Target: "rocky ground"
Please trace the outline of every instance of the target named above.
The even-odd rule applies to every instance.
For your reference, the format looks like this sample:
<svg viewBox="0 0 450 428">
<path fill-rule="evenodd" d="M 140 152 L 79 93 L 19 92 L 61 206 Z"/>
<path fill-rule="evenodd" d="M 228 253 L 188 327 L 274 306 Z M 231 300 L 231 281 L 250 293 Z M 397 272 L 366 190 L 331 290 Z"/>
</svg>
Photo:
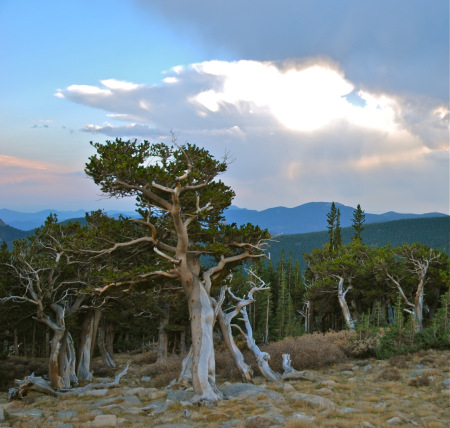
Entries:
<svg viewBox="0 0 450 428">
<path fill-rule="evenodd" d="M 152 378 L 146 376 L 142 366 L 131 366 L 126 376 L 122 378 L 118 388 L 87 391 L 78 396 L 53 398 L 33 392 L 21 401 L 8 402 L 6 393 L 0 394 L 0 427 L 7 427 L 115 427 L 224 427 L 260 428 L 269 427 L 279 427 L 292 428 L 305 426 L 342 427 L 381 427 L 395 425 L 401 426 L 450 427 L 450 351 L 428 351 L 412 355 L 395 357 L 390 360 L 382 361 L 373 359 L 349 361 L 305 373 L 309 380 L 294 380 L 270 384 L 258 376 L 253 384 L 222 382 L 218 378 L 220 390 L 228 397 L 214 407 L 194 406 L 188 401 L 193 395 L 192 391 L 167 388 L 152 388 Z M 123 354 L 118 360 L 122 368 L 132 358 Z"/>
</svg>

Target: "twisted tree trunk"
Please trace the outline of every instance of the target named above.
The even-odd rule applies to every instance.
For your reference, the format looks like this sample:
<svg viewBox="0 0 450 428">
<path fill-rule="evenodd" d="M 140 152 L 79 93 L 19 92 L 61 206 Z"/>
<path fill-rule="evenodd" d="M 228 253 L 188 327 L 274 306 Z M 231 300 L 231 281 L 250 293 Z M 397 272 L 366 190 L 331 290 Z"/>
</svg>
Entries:
<svg viewBox="0 0 450 428">
<path fill-rule="evenodd" d="M 224 341 L 232 357 L 236 367 L 237 367 L 241 375 L 243 382 L 252 382 L 253 376 L 253 372 L 251 368 L 246 364 L 242 353 L 236 345 L 232 334 L 231 321 L 222 310 L 219 310 L 217 318 L 221 329 Z"/>
<path fill-rule="evenodd" d="M 94 329 L 94 310 L 89 310 L 84 314 L 83 319 L 81 334 L 79 354 L 77 369 L 77 373 L 78 379 L 83 380 L 91 381 L 93 377 L 90 370 L 91 352 L 91 348 L 93 339 Z"/>
<path fill-rule="evenodd" d="M 346 287 L 348 288 L 344 291 L 343 289 L 344 279 L 343 277 L 339 277 L 338 290 L 338 299 L 343 313 L 344 319 L 346 323 L 347 328 L 354 330 L 355 328 L 355 324 L 350 312 L 348 305 L 345 298 L 347 293 L 352 287 L 352 286 Z"/>
<path fill-rule="evenodd" d="M 101 356 L 104 363 L 107 367 L 115 368 L 116 364 L 113 357 L 113 350 L 114 328 L 114 324 L 104 318 L 100 323 L 98 329 L 98 336 L 97 338 L 99 351 Z"/>
<path fill-rule="evenodd" d="M 168 340 L 167 327 L 169 323 L 169 308 L 168 306 L 164 308 L 162 315 L 161 313 L 158 335 L 158 347 L 157 362 L 167 361 L 168 355 Z"/>
<path fill-rule="evenodd" d="M 216 402 L 224 397 L 216 386 L 215 379 L 215 361 L 213 341 L 213 327 L 215 315 L 209 296 L 203 285 L 195 276 L 192 291 L 189 296 L 189 309 L 191 320 L 192 354 L 192 382 L 195 393 L 194 402 Z"/>
</svg>

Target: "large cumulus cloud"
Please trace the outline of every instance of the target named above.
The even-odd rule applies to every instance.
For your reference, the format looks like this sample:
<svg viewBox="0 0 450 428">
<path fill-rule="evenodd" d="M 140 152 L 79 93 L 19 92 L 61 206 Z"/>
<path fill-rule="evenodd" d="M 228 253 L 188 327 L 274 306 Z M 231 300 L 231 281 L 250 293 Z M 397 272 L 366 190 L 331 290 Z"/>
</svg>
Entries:
<svg viewBox="0 0 450 428">
<path fill-rule="evenodd" d="M 172 129 L 182 141 L 187 140 L 206 146 L 218 157 L 230 151 L 235 159 L 224 179 L 234 187 L 237 193 L 236 204 L 250 208 L 265 208 L 276 205 L 294 206 L 313 200 L 335 200 L 352 205 L 360 203 L 368 210 L 420 211 L 424 201 L 429 210 L 447 211 L 448 207 L 448 191 L 440 183 L 447 178 L 448 160 L 448 109 L 441 101 L 425 96 L 402 96 L 386 92 L 367 91 L 349 79 L 339 65 L 327 59 L 310 58 L 304 61 L 273 62 L 267 61 L 210 61 L 170 70 L 161 83 L 153 84 L 104 80 L 98 86 L 72 85 L 57 92 L 57 97 L 104 110 L 107 116 L 104 124 L 86 124 L 84 131 L 114 137 L 166 138 Z"/>
</svg>

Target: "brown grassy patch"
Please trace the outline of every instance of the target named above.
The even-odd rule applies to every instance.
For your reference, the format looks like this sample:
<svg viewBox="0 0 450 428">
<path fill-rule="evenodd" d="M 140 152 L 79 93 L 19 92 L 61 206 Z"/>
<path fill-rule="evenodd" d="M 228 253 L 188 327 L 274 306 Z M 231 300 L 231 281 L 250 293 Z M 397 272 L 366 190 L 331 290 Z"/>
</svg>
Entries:
<svg viewBox="0 0 450 428">
<path fill-rule="evenodd" d="M 340 362 L 346 358 L 345 354 L 339 345 L 341 338 L 333 333 L 322 334 L 320 333 L 315 333 L 296 337 L 289 337 L 277 342 L 262 346 L 262 350 L 269 353 L 271 357 L 270 363 L 271 367 L 274 371 L 282 372 L 282 354 L 286 353 L 290 353 L 292 367 L 298 370 L 313 368 L 319 368 L 331 364 Z"/>
<path fill-rule="evenodd" d="M 14 386 L 14 379 L 21 379 L 33 373 L 37 376 L 42 376 L 48 373 L 48 359 L 42 358 L 29 359 L 24 357 L 11 357 L 0 363 L 0 391 L 2 390 L 6 391 L 10 387 Z"/>
<path fill-rule="evenodd" d="M 389 367 L 385 369 L 378 375 L 378 379 L 383 380 L 393 381 L 401 379 L 401 375 L 400 371 L 396 368 L 392 367 Z"/>
<path fill-rule="evenodd" d="M 218 376 L 229 381 L 237 382 L 241 381 L 241 377 L 240 373 L 231 357 L 229 352 L 225 346 L 219 346 L 216 350 L 215 354 L 216 368 L 216 372 Z M 251 361 L 251 357 L 248 352 L 243 352 L 246 361 Z"/>
<path fill-rule="evenodd" d="M 142 372 L 143 375 L 152 376 L 151 386 L 158 388 L 167 386 L 174 379 L 178 378 L 180 374 L 183 357 L 176 355 L 172 355 L 168 357 L 167 361 L 161 362 L 156 362 L 148 365 Z"/>
<path fill-rule="evenodd" d="M 434 358 L 430 356 L 426 356 L 420 360 L 420 364 L 429 364 L 434 363 Z"/>
<path fill-rule="evenodd" d="M 408 385 L 412 386 L 417 387 L 429 386 L 431 383 L 430 377 L 426 374 L 425 373 L 421 375 L 412 379 L 408 382 Z"/>
<path fill-rule="evenodd" d="M 412 359 L 410 355 L 397 355 L 392 357 L 388 360 L 390 366 L 400 369 L 406 368 L 408 366 L 408 362 Z"/>
<path fill-rule="evenodd" d="M 137 356 L 133 358 L 132 364 L 141 365 L 148 364 L 152 364 L 156 363 L 157 357 L 157 351 L 155 350 L 151 350 Z"/>
</svg>

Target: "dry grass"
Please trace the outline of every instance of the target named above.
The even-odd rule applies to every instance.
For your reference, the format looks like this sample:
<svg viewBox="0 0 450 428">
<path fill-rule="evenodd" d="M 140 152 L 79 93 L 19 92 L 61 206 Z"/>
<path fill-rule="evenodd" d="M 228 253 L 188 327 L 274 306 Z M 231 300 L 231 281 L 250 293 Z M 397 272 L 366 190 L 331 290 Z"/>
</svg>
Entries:
<svg viewBox="0 0 450 428">
<path fill-rule="evenodd" d="M 423 374 L 421 375 L 410 380 L 409 380 L 408 384 L 411 386 L 418 387 L 430 386 L 431 382 L 431 381 L 430 377 L 426 374 Z"/>
<path fill-rule="evenodd" d="M 383 380 L 393 381 L 394 380 L 400 380 L 402 377 L 400 371 L 396 368 L 389 367 L 385 369 L 378 375 L 378 379 Z"/>
<path fill-rule="evenodd" d="M 274 371 L 282 372 L 282 354 L 289 353 L 291 357 L 291 361 L 292 367 L 298 370 L 318 368 L 343 361 L 346 357 L 345 353 L 340 345 L 343 340 L 343 336 L 336 333 L 329 333 L 325 334 L 316 333 L 299 337 L 289 337 L 277 342 L 260 347 L 263 351 L 268 352 L 271 356 L 270 364 Z"/>
<path fill-rule="evenodd" d="M 187 424 L 202 428 L 216 427 L 221 423 L 233 419 L 240 422 L 240 428 L 264 427 L 277 424 L 267 416 L 275 413 L 285 418 L 284 428 L 311 427 L 359 427 L 368 423 L 378 427 L 388 427 L 387 419 L 399 415 L 402 420 L 401 426 L 421 426 L 433 428 L 450 426 L 448 411 L 449 395 L 442 392 L 444 379 L 450 376 L 450 351 L 432 351 L 396 357 L 382 361 L 371 359 L 362 361 L 349 358 L 343 339 L 348 335 L 329 333 L 310 335 L 305 339 L 287 339 L 277 344 L 267 345 L 272 352 L 271 367 L 281 372 L 281 353 L 290 352 L 294 367 L 299 370 L 306 369 L 311 370 L 315 376 L 335 381 L 326 385 L 331 392 L 325 396 L 337 404 L 337 409 L 312 408 L 307 403 L 293 398 L 296 392 L 319 395 L 322 383 L 299 380 L 270 383 L 258 378 L 258 384 L 265 384 L 267 388 L 256 396 L 236 397 L 222 401 L 212 408 L 192 406 L 177 402 L 170 405 L 168 410 L 158 415 L 127 414 L 119 407 L 101 411 L 127 419 L 120 425 L 126 427 L 146 427 Z M 182 357 L 171 355 L 166 363 L 156 363 L 156 352 L 148 352 L 138 356 L 118 355 L 117 360 L 121 368 L 133 358 L 129 372 L 121 381 L 122 386 L 164 387 L 179 375 Z M 69 421 L 74 427 L 92 421 L 95 415 L 92 405 L 100 398 L 89 396 L 63 399 L 46 397 L 32 392 L 27 400 L 13 403 L 19 408 L 38 408 L 44 411 L 43 426 L 52 426 L 46 419 L 60 411 L 73 410 L 78 412 L 77 421 Z M 226 349 L 219 347 L 216 354 L 218 385 L 227 380 L 240 381 L 239 376 Z M 124 389 L 118 388 L 109 390 L 106 398 L 114 398 L 122 405 Z M 291 419 L 296 412 L 314 418 L 313 422 Z M 411 371 L 420 368 L 427 369 L 426 375 L 409 378 Z M 143 407 L 153 402 L 146 394 L 139 394 Z M 338 410 L 346 407 L 356 408 L 359 412 L 342 413 Z M 153 383 L 140 382 L 142 375 L 151 376 Z M 284 399 L 272 398 L 273 390 L 283 395 Z M 248 362 L 255 359 L 245 350 L 244 355 Z M 184 414 L 187 408 L 191 414 L 188 420 Z M 370 364 L 370 368 L 365 371 L 362 367 Z M 345 372 L 352 369 L 353 374 Z"/>
<path fill-rule="evenodd" d="M 140 373 L 143 375 L 150 376 L 152 379 L 151 386 L 158 388 L 168 386 L 172 380 L 178 378 L 180 374 L 181 364 L 184 357 L 177 355 L 170 355 L 166 361 L 162 362 L 156 362 L 147 365 L 145 369 Z"/>
<path fill-rule="evenodd" d="M 29 359 L 24 357 L 11 357 L 6 360 L 0 362 L 0 390 L 6 390 L 14 385 L 14 379 L 21 379 L 33 373 L 37 376 L 41 376 L 48 373 L 48 359 L 42 358 Z"/>
<path fill-rule="evenodd" d="M 392 357 L 388 360 L 390 365 L 391 366 L 400 369 L 406 368 L 411 359 L 411 355 L 397 355 Z"/>
</svg>

